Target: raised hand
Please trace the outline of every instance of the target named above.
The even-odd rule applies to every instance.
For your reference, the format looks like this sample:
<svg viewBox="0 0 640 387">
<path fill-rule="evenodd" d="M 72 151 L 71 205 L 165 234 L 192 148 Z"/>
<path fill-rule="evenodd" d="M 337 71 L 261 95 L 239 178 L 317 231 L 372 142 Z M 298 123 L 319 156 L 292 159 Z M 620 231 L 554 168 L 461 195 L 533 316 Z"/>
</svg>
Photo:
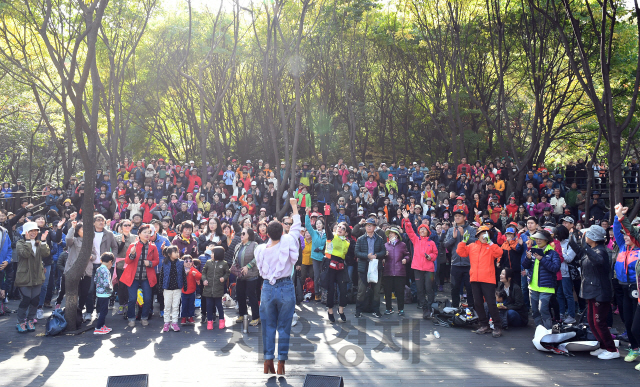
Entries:
<svg viewBox="0 0 640 387">
<path fill-rule="evenodd" d="M 42 234 L 41 239 L 42 241 L 46 241 L 48 234 L 49 231 L 48 230 L 46 231 Z"/>
</svg>

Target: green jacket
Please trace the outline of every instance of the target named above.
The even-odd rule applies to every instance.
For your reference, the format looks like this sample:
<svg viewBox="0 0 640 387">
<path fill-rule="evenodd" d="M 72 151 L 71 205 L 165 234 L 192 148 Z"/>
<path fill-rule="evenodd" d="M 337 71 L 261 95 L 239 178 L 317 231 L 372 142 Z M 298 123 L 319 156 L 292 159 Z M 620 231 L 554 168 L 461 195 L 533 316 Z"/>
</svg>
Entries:
<svg viewBox="0 0 640 387">
<path fill-rule="evenodd" d="M 34 254 L 31 242 L 21 239 L 17 243 L 17 251 L 18 265 L 14 282 L 16 287 L 33 286 L 37 286 L 43 284 L 45 277 L 44 268 L 42 264 L 42 259 L 48 257 L 50 254 L 50 250 L 47 244 L 40 241 L 36 241 L 36 253 Z"/>
<path fill-rule="evenodd" d="M 202 281 L 208 281 L 208 285 L 204 286 L 203 293 L 203 297 L 221 297 L 224 295 L 225 283 L 229 277 L 230 272 L 228 263 L 224 260 L 216 261 L 210 258 L 205 265 L 202 271 Z M 220 278 L 224 278 L 225 282 L 220 282 Z"/>
<path fill-rule="evenodd" d="M 572 208 L 577 206 L 577 196 L 579 191 L 571 189 L 566 193 L 565 198 L 566 203 L 568 207 Z"/>
</svg>

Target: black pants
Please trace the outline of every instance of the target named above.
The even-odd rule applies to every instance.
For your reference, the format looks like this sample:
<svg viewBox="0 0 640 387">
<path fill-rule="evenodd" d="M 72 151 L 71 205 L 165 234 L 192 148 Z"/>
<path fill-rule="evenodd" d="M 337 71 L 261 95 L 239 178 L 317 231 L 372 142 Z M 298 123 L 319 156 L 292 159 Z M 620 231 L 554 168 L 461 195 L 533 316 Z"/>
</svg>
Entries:
<svg viewBox="0 0 640 387">
<path fill-rule="evenodd" d="M 86 313 L 93 313 L 95 306 L 96 296 L 95 283 L 91 280 L 89 285 L 90 285 L 89 291 L 84 303 L 86 307 Z M 94 262 L 93 267 L 92 275 L 90 279 L 94 278 L 95 274 L 97 270 L 102 264 L 95 264 Z"/>
<path fill-rule="evenodd" d="M 484 308 L 484 303 L 486 302 L 495 327 L 502 327 L 502 323 L 499 311 L 497 307 L 495 295 L 496 285 L 491 283 L 477 282 L 471 282 L 471 288 L 474 294 L 475 308 L 479 318 L 479 323 L 481 327 L 489 327 L 489 319 Z"/>
<path fill-rule="evenodd" d="M 619 304 L 620 314 L 627 331 L 631 348 L 635 349 L 639 347 L 640 343 L 640 334 L 634 333 L 632 327 L 635 322 L 637 316 L 638 304 L 638 300 L 632 297 L 630 293 L 631 291 L 628 286 L 620 285 L 623 291 L 622 298 L 622 309 Z"/>
<path fill-rule="evenodd" d="M 88 297 L 89 292 L 92 281 L 92 277 L 86 275 L 81 278 L 78 287 L 78 310 L 82 311 Z M 66 293 L 66 282 L 64 274 L 61 281 L 61 288 L 58 296 L 55 304 L 61 304 L 64 297 Z"/>
<path fill-rule="evenodd" d="M 347 305 L 346 288 L 348 277 L 346 267 L 341 270 L 336 270 L 329 268 L 327 273 L 328 279 L 328 283 L 327 302 L 326 306 L 329 308 L 333 308 L 335 299 L 335 288 L 337 284 L 339 291 L 339 306 L 344 307 Z"/>
<path fill-rule="evenodd" d="M 400 311 L 404 309 L 404 288 L 406 281 L 406 277 L 402 276 L 384 276 L 383 281 L 385 297 L 386 310 L 392 310 L 392 292 L 395 293 L 398 309 Z"/>
<path fill-rule="evenodd" d="M 450 277 L 450 270 L 451 266 L 446 264 L 446 262 L 441 263 L 438 263 L 438 272 L 437 270 L 438 283 L 440 286 L 444 286 L 445 280 L 449 275 Z"/>
<path fill-rule="evenodd" d="M 162 285 L 158 282 L 155 287 L 152 289 L 152 293 L 156 295 L 158 303 L 159 303 L 161 312 L 162 311 L 164 311 L 164 290 L 162 289 Z M 153 312 L 153 308 L 150 309 L 150 314 L 154 313 Z M 152 299 L 153 301 L 153 297 L 152 295 Z"/>
<path fill-rule="evenodd" d="M 457 308 L 460 302 L 460 291 L 462 286 L 466 287 L 468 305 L 474 305 L 474 298 L 472 289 L 470 285 L 469 266 L 451 266 L 451 287 L 452 307 Z M 494 297 L 495 300 L 495 294 Z"/>
<path fill-rule="evenodd" d="M 105 320 L 108 313 L 109 298 L 107 297 L 97 297 L 97 305 L 96 310 L 99 315 L 96 323 L 95 328 L 98 329 L 102 328 L 105 324 Z"/>
<path fill-rule="evenodd" d="M 630 331 L 634 336 L 636 339 L 640 338 L 640 307 L 636 307 L 633 320 L 631 327 L 631 331 Z"/>
<path fill-rule="evenodd" d="M 236 290 L 237 300 L 239 308 L 238 312 L 241 317 L 247 314 L 247 296 L 249 299 L 249 305 L 251 308 L 252 316 L 252 320 L 260 318 L 258 298 L 258 290 L 257 288 L 260 281 L 257 278 L 252 280 L 238 280 L 236 283 Z"/>
<path fill-rule="evenodd" d="M 117 269 L 116 273 L 119 281 L 117 286 L 118 302 L 120 306 L 126 306 L 128 303 L 128 286 L 121 281 L 121 277 L 124 271 L 124 269 Z"/>
</svg>

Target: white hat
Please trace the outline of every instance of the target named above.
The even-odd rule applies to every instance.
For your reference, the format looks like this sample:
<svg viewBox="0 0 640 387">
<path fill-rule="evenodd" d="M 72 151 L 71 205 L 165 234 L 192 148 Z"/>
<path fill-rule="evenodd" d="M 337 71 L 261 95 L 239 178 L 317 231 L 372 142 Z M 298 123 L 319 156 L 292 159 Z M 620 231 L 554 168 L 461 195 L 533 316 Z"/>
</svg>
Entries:
<svg viewBox="0 0 640 387">
<path fill-rule="evenodd" d="M 259 163 L 262 163 L 264 161 L 261 159 L 260 158 Z"/>
<path fill-rule="evenodd" d="M 251 164 L 251 160 L 247 160 L 246 163 L 247 164 Z"/>
<path fill-rule="evenodd" d="M 39 228 L 35 222 L 30 221 L 25 223 L 24 222 L 22 234 L 24 235 L 33 230 L 39 230 Z"/>
<path fill-rule="evenodd" d="M 256 181 L 252 181 L 251 184 L 253 186 L 257 185 Z"/>
<path fill-rule="evenodd" d="M 191 159 L 190 164 L 196 163 L 192 160 Z"/>
</svg>

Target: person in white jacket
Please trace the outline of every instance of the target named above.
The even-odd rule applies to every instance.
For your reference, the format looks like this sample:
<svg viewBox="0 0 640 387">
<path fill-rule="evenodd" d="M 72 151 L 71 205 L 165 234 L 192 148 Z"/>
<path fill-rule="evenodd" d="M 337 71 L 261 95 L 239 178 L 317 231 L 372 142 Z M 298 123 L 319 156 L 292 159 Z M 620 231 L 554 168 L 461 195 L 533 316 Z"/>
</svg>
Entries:
<svg viewBox="0 0 640 387">
<path fill-rule="evenodd" d="M 561 244 L 564 261 L 561 264 L 561 269 L 562 281 L 558 283 L 558 289 L 556 293 L 561 314 L 564 318 L 564 322 L 568 324 L 575 323 L 575 303 L 573 295 L 573 283 L 570 272 L 569 265 L 576 257 L 576 252 L 569 246 L 570 238 L 570 231 L 564 226 L 557 226 L 555 234 L 556 238 Z"/>
<path fill-rule="evenodd" d="M 556 188 L 554 191 L 554 195 L 550 200 L 550 204 L 553 208 L 553 213 L 555 217 L 559 219 L 564 213 L 564 208 L 566 207 L 566 203 L 564 198 L 560 196 L 560 190 Z"/>
</svg>

